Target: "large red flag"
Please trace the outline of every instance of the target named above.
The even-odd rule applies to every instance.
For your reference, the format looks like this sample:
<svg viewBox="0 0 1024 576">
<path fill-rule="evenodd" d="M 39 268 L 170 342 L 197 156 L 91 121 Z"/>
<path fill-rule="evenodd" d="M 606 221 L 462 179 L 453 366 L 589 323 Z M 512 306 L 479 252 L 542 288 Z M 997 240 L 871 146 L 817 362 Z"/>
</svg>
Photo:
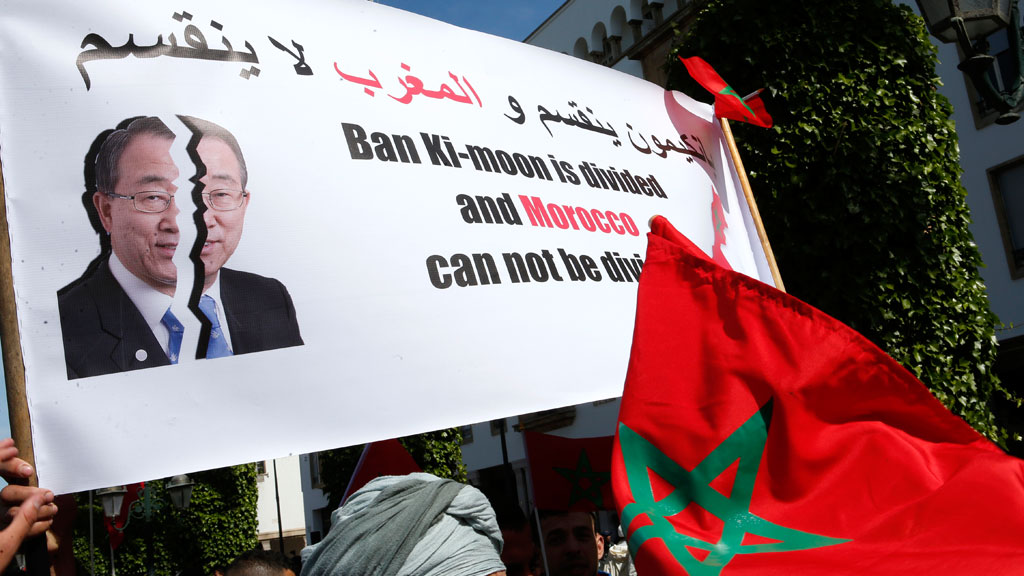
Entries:
<svg viewBox="0 0 1024 576">
<path fill-rule="evenodd" d="M 1024 567 L 1024 462 L 1008 456 L 943 407 L 916 378 L 860 335 L 816 309 L 755 280 L 717 266 L 662 218 L 655 218 L 640 284 L 633 345 L 611 469 L 616 502 L 640 574 L 670 575 L 883 575 L 929 574 L 986 575 L 1021 574 Z"/>
<path fill-rule="evenodd" d="M 767 128 L 771 127 L 773 122 L 764 105 L 759 95 L 755 95 L 745 100 L 736 93 L 706 61 L 699 57 L 682 58 L 678 58 L 683 62 L 689 73 L 699 84 L 713 94 L 715 99 L 715 112 L 717 116 L 734 120 L 746 122 Z"/>
<path fill-rule="evenodd" d="M 405 475 L 410 473 L 422 471 L 410 454 L 396 438 L 367 444 L 364 449 L 353 473 L 342 499 L 342 503 L 353 493 L 377 477 L 387 475 Z"/>
<path fill-rule="evenodd" d="M 561 437 L 529 431 L 523 431 L 534 496 L 534 506 L 540 510 L 563 511 L 593 511 L 613 508 L 610 473 L 613 436 L 575 439 Z"/>
</svg>

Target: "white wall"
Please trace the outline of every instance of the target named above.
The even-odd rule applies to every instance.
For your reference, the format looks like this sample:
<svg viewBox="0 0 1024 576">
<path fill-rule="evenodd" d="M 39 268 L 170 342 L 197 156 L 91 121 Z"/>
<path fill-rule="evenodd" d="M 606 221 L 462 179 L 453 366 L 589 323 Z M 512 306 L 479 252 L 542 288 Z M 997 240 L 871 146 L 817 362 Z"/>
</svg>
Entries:
<svg viewBox="0 0 1024 576">
<path fill-rule="evenodd" d="M 1017 328 L 997 331 L 997 337 L 1001 339 L 1024 335 L 1024 284 L 1024 279 L 1012 280 L 1001 233 L 996 215 L 992 193 L 985 170 L 1024 154 L 1024 120 L 1005 126 L 992 124 L 979 130 L 975 128 L 965 77 L 956 67 L 960 61 L 954 44 L 940 44 L 932 37 L 933 44 L 938 45 L 940 65 L 937 70 L 944 84 L 939 91 L 948 98 L 954 107 L 954 118 L 960 143 L 962 182 L 968 193 L 968 203 L 972 219 L 971 230 L 986 265 L 981 270 L 992 308 L 1004 324 L 1016 324 Z M 910 6 L 919 14 L 915 1 L 898 0 L 898 3 Z"/>
<path fill-rule="evenodd" d="M 292 456 L 276 460 L 278 491 L 280 497 L 281 517 L 282 521 L 281 526 L 285 536 L 305 533 L 306 526 L 303 497 L 300 477 L 299 456 Z M 277 503 L 275 495 L 275 478 L 274 461 L 267 460 L 266 465 L 266 473 L 258 477 L 258 497 L 257 512 L 259 533 L 263 536 L 272 534 L 275 538 L 278 533 L 278 524 Z"/>
<path fill-rule="evenodd" d="M 633 35 L 628 26 L 622 26 L 620 21 L 612 17 L 618 7 L 625 13 L 625 20 L 642 19 L 640 0 L 568 0 L 555 14 L 553 18 L 544 23 L 526 39 L 525 43 L 572 55 L 579 39 L 583 39 L 587 43 L 587 52 L 601 49 L 600 45 L 593 41 L 594 28 L 598 23 L 602 24 L 608 35 L 621 35 L 623 53 L 633 45 Z M 623 58 L 614 65 L 613 69 L 642 78 L 642 67 L 639 61 Z M 662 13 L 666 19 L 689 1 L 665 0 Z"/>
<path fill-rule="evenodd" d="M 320 517 L 316 511 L 328 506 L 328 499 L 321 488 L 313 486 L 310 468 L 310 460 L 313 455 L 305 454 L 300 457 L 300 469 L 302 496 L 304 503 L 304 518 L 306 529 L 306 536 L 307 544 L 312 544 L 311 533 L 315 531 L 320 533 L 321 538 L 326 535 Z"/>
</svg>

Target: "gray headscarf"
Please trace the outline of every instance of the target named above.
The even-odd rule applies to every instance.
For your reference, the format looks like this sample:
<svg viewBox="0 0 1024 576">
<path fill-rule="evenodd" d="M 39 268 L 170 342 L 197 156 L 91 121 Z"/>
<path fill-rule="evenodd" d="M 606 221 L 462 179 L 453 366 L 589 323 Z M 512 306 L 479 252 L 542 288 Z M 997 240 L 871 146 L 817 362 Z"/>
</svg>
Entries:
<svg viewBox="0 0 1024 576">
<path fill-rule="evenodd" d="M 332 516 L 332 529 L 323 541 L 302 551 L 303 567 L 301 576 L 484 576 L 504 570 L 500 557 L 502 540 L 493 509 L 482 493 L 472 487 L 424 473 L 416 473 L 405 476 L 386 476 L 377 478 L 352 495 Z"/>
</svg>

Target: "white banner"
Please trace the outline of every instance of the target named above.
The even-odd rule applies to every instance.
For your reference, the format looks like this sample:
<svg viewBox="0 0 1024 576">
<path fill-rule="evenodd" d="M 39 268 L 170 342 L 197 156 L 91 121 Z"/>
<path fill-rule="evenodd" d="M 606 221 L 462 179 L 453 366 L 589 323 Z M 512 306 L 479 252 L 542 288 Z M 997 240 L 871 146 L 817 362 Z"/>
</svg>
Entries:
<svg viewBox="0 0 1024 576">
<path fill-rule="evenodd" d="M 649 217 L 660 213 L 715 259 L 768 283 L 772 280 L 720 130 L 708 107 L 644 81 L 572 57 L 461 29 L 361 0 L 260 5 L 231 1 L 66 3 L 0 0 L 0 139 L 18 310 L 39 482 L 61 493 L 381 439 L 620 395 L 630 346 L 637 286 Z"/>
</svg>

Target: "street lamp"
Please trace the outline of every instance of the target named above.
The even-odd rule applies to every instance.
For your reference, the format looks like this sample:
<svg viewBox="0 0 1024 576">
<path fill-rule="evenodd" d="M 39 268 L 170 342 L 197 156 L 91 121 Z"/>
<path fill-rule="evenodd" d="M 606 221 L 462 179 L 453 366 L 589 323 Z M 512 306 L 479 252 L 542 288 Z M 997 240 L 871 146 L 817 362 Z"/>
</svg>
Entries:
<svg viewBox="0 0 1024 576">
<path fill-rule="evenodd" d="M 164 502 L 155 495 L 153 487 L 148 485 L 138 491 L 138 499 L 131 503 L 123 525 L 115 528 L 120 531 L 124 530 L 133 516 L 149 521 L 155 512 L 163 508 Z M 189 508 L 193 484 L 188 475 L 176 475 L 168 480 L 165 485 L 170 501 L 175 508 L 180 510 Z M 128 489 L 124 486 L 113 487 L 96 490 L 96 495 L 100 498 L 105 516 L 112 519 L 120 515 L 124 498 Z"/>
<path fill-rule="evenodd" d="M 179 510 L 187 509 L 190 505 L 193 483 L 188 475 L 175 475 L 165 485 L 172 503 Z"/>
<path fill-rule="evenodd" d="M 152 486 L 147 484 L 144 488 L 138 490 L 138 499 L 132 502 L 125 516 L 123 524 L 119 526 L 113 520 L 120 515 L 127 489 L 124 485 L 96 490 L 96 495 L 100 498 L 105 516 L 111 520 L 110 525 L 119 532 L 123 532 L 127 527 L 132 517 L 138 517 L 144 519 L 147 524 L 147 549 L 149 557 L 149 575 L 153 574 L 155 569 L 152 540 L 152 527 L 149 523 L 152 519 L 155 513 L 163 507 L 164 501 L 157 497 Z M 193 485 L 188 475 L 175 475 L 164 484 L 172 505 L 177 509 L 182 510 L 189 507 Z M 111 565 L 112 575 L 114 569 L 113 546 L 111 544 Z"/>
<path fill-rule="evenodd" d="M 95 495 L 99 497 L 101 501 L 105 516 L 109 518 L 114 518 L 119 514 L 122 506 L 124 497 L 127 492 L 127 488 L 123 485 L 100 489 L 95 491 Z"/>
<path fill-rule="evenodd" d="M 917 0 L 920 11 L 925 20 L 930 33 L 944 43 L 957 43 L 964 56 L 958 67 L 967 74 L 986 104 L 1001 113 L 995 121 L 999 124 L 1010 124 L 1021 117 L 1015 110 L 1021 102 L 1024 95 L 1021 78 L 1024 73 L 1020 65 L 1024 59 L 1021 50 L 1021 31 L 1018 26 L 1020 19 L 1017 0 Z M 985 38 L 1003 29 L 1007 31 L 1009 61 L 1011 78 L 1009 85 L 999 88 L 992 73 L 995 58 L 988 54 L 989 45 Z"/>
</svg>

